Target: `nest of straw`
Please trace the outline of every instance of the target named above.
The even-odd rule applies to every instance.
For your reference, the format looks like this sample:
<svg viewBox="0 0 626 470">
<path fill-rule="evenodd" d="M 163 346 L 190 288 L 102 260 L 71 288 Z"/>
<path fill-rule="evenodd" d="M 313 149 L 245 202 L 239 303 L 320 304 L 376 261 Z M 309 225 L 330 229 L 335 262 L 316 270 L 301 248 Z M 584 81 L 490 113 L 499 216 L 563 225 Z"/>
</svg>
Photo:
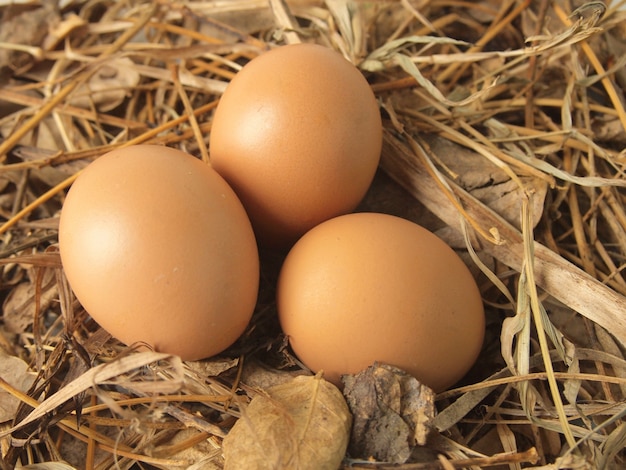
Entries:
<svg viewBox="0 0 626 470">
<path fill-rule="evenodd" d="M 543 468 L 600 469 L 623 468 L 625 459 L 626 341 L 626 191 L 626 111 L 624 105 L 626 38 L 624 2 L 521 1 L 415 1 L 271 0 L 123 2 L 71 1 L 0 3 L 0 220 L 0 284 L 3 306 L 0 328 L 0 383 L 2 468 L 53 461 L 84 468 L 223 468 L 221 442 L 255 392 L 301 371 L 290 359 L 273 317 L 272 283 L 278 261 L 268 258 L 257 311 L 245 336 L 221 356 L 189 364 L 156 352 L 134 352 L 103 333 L 78 304 L 64 278 L 56 246 L 58 216 L 65 192 L 81 169 L 108 149 L 140 143 L 169 145 L 206 159 L 213 111 L 223 89 L 241 66 L 270 47 L 303 40 L 335 48 L 362 70 L 377 96 L 384 119 L 384 146 L 380 170 L 362 208 L 400 214 L 433 229 L 464 255 L 477 276 L 487 308 L 487 335 L 481 358 L 462 384 L 437 396 L 436 439 L 397 468 Z M 345 461 L 345 467 L 390 468 L 385 463 Z"/>
</svg>

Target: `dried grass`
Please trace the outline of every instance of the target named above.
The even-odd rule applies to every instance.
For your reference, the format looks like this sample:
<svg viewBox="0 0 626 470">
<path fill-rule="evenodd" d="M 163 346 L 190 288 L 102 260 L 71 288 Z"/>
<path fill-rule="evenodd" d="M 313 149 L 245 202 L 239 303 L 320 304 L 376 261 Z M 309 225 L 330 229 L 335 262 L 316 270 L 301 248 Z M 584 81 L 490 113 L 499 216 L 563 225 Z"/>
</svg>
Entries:
<svg viewBox="0 0 626 470">
<path fill-rule="evenodd" d="M 460 387 L 438 395 L 437 434 L 425 455 L 416 452 L 411 462 L 394 468 L 622 469 L 625 461 L 626 337 L 626 198 L 626 114 L 624 102 L 626 41 L 624 2 L 572 4 L 568 1 L 447 1 L 351 2 L 342 0 L 145 2 L 101 2 L 68 2 L 62 11 L 50 6 L 8 6 L 1 1 L 2 30 L 19 23 L 22 28 L 0 36 L 0 152 L 1 282 L 4 300 L 0 346 L 5 354 L 23 359 L 36 377 L 30 386 L 19 388 L 17 375 L 0 378 L 0 401 L 12 396 L 21 403 L 0 434 L 4 469 L 13 465 L 60 460 L 84 463 L 85 468 L 222 468 L 221 441 L 239 415 L 239 406 L 255 394 L 255 386 L 284 380 L 287 357 L 273 318 L 270 281 L 263 292 L 249 332 L 221 358 L 191 364 L 159 353 L 130 351 L 107 336 L 78 306 L 64 278 L 55 246 L 57 219 L 65 191 L 88 162 L 112 148 L 142 143 L 172 145 L 209 160 L 208 136 L 219 95 L 242 64 L 276 44 L 313 41 L 335 48 L 361 68 L 370 81 L 386 118 L 382 170 L 432 213 L 421 222 L 455 229 L 480 275 L 482 292 L 488 307 L 487 341 L 478 364 Z M 495 181 L 477 189 L 462 182 L 468 168 L 478 171 L 489 164 L 504 175 L 516 204 L 503 212 L 488 196 L 502 197 Z M 383 464 L 346 461 L 354 468 L 392 468 Z M 374 202 L 388 197 L 373 190 Z M 104 83 L 108 93 L 94 91 Z"/>
</svg>

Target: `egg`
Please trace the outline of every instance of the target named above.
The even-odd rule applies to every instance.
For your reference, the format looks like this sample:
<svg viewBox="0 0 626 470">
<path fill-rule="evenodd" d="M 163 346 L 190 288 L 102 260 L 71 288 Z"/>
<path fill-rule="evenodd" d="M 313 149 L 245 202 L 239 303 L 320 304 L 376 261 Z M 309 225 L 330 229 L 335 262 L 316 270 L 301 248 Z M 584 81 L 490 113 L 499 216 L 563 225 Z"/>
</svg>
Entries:
<svg viewBox="0 0 626 470">
<path fill-rule="evenodd" d="M 232 186 L 247 210 L 260 243 L 272 247 L 287 247 L 309 229 L 327 219 L 353 211 L 363 197 L 373 179 L 380 157 L 382 142 L 382 123 L 376 99 L 367 81 L 355 66 L 334 50 L 317 44 L 298 44 L 278 47 L 251 60 L 236 75 L 226 89 L 216 109 L 210 134 L 210 156 L 212 165 Z"/>
<path fill-rule="evenodd" d="M 228 184 L 207 164 L 179 150 L 153 145 L 139 145 L 110 151 L 87 166 L 71 186 L 61 211 L 59 233 L 59 248 L 64 272 L 77 298 L 96 322 L 124 344 L 145 343 L 157 351 L 175 354 L 187 360 L 195 360 L 214 355 L 229 347 L 244 331 L 254 310 L 259 284 L 259 261 L 255 237 L 244 208 Z"/>
<path fill-rule="evenodd" d="M 460 257 L 443 241 L 425 228 L 399 217 L 377 213 L 354 213 L 333 218 L 317 226 L 303 236 L 288 253 L 280 272 L 277 289 L 277 307 L 280 323 L 292 349 L 302 362 L 315 372 L 323 371 L 325 378 L 341 386 L 341 375 L 358 373 L 376 361 L 399 367 L 436 391 L 442 391 L 453 385 L 465 375 L 478 357 L 483 342 L 485 321 L 482 299 L 474 278 Z"/>
</svg>

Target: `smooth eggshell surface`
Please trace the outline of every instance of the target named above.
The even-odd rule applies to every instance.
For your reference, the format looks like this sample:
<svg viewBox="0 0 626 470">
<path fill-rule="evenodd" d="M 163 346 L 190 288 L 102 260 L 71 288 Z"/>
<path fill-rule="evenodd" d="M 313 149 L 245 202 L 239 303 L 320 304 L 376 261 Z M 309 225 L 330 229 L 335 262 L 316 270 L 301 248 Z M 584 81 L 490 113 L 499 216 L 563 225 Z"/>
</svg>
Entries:
<svg viewBox="0 0 626 470">
<path fill-rule="evenodd" d="M 313 371 L 323 370 L 325 378 L 339 385 L 341 375 L 358 373 L 376 361 L 390 364 L 405 370 L 436 391 L 441 391 L 451 386 L 464 376 L 474 363 L 482 347 L 485 325 L 483 303 L 476 283 L 467 267 L 456 253 L 434 234 L 414 223 L 391 215 L 371 213 L 356 213 L 335 218 L 318 225 L 302 237 L 290 251 L 280 272 L 277 296 L 277 306 L 281 326 L 297 356 Z"/>
<path fill-rule="evenodd" d="M 259 241 L 263 245 L 276 247 L 288 246 L 310 228 L 332 217 L 350 212 L 358 205 L 372 181 L 379 161 L 382 143 L 382 124 L 375 96 L 366 80 L 356 67 L 330 48 L 312 44 L 299 44 L 279 47 L 254 58 L 239 71 L 227 88 L 216 109 L 210 136 L 211 164 L 231 185 L 246 207 Z"/>
<path fill-rule="evenodd" d="M 208 165 L 182 151 L 158 146 L 140 145 L 115 150 L 95 160 L 79 176 L 71 188 L 62 209 L 59 234 L 59 247 L 64 270 L 74 293 L 90 315 L 107 331 L 127 345 L 143 341 L 158 351 L 180 355 L 183 359 L 194 360 L 214 355 L 224 350 L 244 332 L 254 310 L 259 282 L 259 262 L 256 241 L 244 208 L 228 184 Z"/>
</svg>

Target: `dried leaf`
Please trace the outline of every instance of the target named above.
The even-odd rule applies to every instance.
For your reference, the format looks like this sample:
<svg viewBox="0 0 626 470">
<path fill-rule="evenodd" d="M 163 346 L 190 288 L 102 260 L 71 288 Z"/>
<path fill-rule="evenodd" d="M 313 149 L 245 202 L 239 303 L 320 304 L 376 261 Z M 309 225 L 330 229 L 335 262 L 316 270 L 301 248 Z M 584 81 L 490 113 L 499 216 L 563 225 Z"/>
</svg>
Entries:
<svg viewBox="0 0 626 470">
<path fill-rule="evenodd" d="M 374 458 L 379 461 L 402 463 L 407 461 L 415 445 L 425 445 L 432 428 L 432 421 L 435 415 L 434 392 L 400 369 L 388 365 L 376 363 L 356 375 L 343 376 L 345 387 L 344 393 L 354 417 L 349 452 L 353 458 Z"/>
<path fill-rule="evenodd" d="M 139 83 L 140 79 L 140 73 L 136 70 L 134 62 L 128 58 L 120 58 L 108 61 L 101 65 L 98 71 L 90 77 L 87 83 L 78 87 L 70 100 L 70 104 L 79 107 L 90 109 L 92 104 L 96 106 L 100 111 L 110 111 L 119 105 L 126 97 L 127 93 Z"/>
<path fill-rule="evenodd" d="M 55 151 L 63 147 L 62 138 L 56 125 L 52 118 L 43 118 L 36 132 L 28 132 L 19 142 L 24 145 L 34 146 L 40 149 L 52 151 Z M 10 122 L 5 122 L 0 127 L 0 135 L 6 138 L 14 132 L 14 128 Z"/>
<path fill-rule="evenodd" d="M 225 470 L 242 468 L 259 470 L 264 469 L 317 470 L 338 468 L 344 456 L 347 447 L 351 423 L 351 416 L 345 401 L 337 388 L 319 376 L 300 376 L 287 383 L 269 388 L 253 398 L 248 407 L 242 410 L 242 415 L 223 442 L 223 449 L 225 461 Z"/>
<path fill-rule="evenodd" d="M 16 286 L 10 293 L 5 300 L 3 307 L 3 322 L 8 332 L 19 334 L 23 333 L 32 325 L 35 313 L 36 291 L 36 287 L 34 283 L 28 282 L 23 282 Z M 42 289 L 39 300 L 40 304 L 40 311 L 46 310 L 54 300 L 57 295 L 56 287 L 52 282 L 54 274 L 52 270 L 46 270 L 42 283 Z"/>
<path fill-rule="evenodd" d="M 265 389 L 292 381 L 295 377 L 303 375 L 308 373 L 302 370 L 294 370 L 292 371 L 276 369 L 271 367 L 256 360 L 252 359 L 245 362 L 241 380 L 248 387 L 259 389 Z"/>
<path fill-rule="evenodd" d="M 534 218 L 532 226 L 536 226 L 540 219 L 548 187 L 547 181 L 532 177 L 520 176 L 519 180 L 524 183 L 522 187 L 512 180 L 507 173 L 486 158 L 481 158 L 474 152 L 457 144 L 435 136 L 425 138 L 433 154 L 454 173 L 454 181 L 464 189 L 517 228 L 521 228 L 520 214 L 524 191 L 531 191 L 534 195 L 532 201 Z"/>
<path fill-rule="evenodd" d="M 17 357 L 5 354 L 0 351 L 0 377 L 13 387 L 23 392 L 27 391 L 34 381 L 35 375 L 28 371 L 28 364 Z M 19 403 L 19 399 L 7 392 L 0 390 L 0 423 L 6 422 L 12 420 L 15 416 Z"/>
<path fill-rule="evenodd" d="M 186 363 L 186 366 L 197 374 L 203 377 L 215 377 L 238 366 L 238 358 L 227 358 L 218 356 L 206 360 L 198 361 L 190 361 Z"/>
</svg>

